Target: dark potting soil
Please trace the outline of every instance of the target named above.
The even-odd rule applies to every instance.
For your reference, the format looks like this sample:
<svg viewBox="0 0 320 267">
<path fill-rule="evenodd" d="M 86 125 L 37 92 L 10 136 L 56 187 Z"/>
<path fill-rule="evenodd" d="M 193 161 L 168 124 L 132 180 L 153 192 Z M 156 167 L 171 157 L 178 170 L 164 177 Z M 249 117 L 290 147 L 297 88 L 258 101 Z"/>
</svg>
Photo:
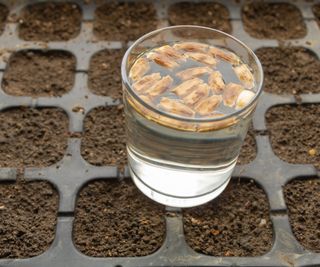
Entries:
<svg viewBox="0 0 320 267">
<path fill-rule="evenodd" d="M 74 83 L 75 75 L 75 67 L 76 61 L 74 56 L 69 52 L 53 50 L 45 51 L 28 50 L 13 54 L 5 71 L 2 83 L 3 90 L 8 94 L 20 96 L 31 96 L 35 97 L 44 96 L 60 96 L 71 90 Z"/>
<path fill-rule="evenodd" d="M 168 11 L 169 21 L 170 25 L 195 25 L 204 26 L 217 29 L 225 32 L 230 33 L 231 31 L 231 25 L 229 19 L 229 13 L 226 7 L 218 3 L 210 2 L 193 3 L 187 2 L 180 2 L 170 6 Z M 195 14 L 199 14 L 196 17 Z"/>
<path fill-rule="evenodd" d="M 15 167 L 19 168 L 28 167 L 43 167 L 51 165 L 61 160 L 67 147 L 68 123 L 68 117 L 61 109 L 53 108 L 38 108 L 40 109 L 22 107 L 9 109 L 0 112 L 0 167 Z"/>
<path fill-rule="evenodd" d="M 271 249 L 273 237 L 272 230 L 272 224 L 269 215 L 269 207 L 267 197 L 264 191 L 257 186 L 253 181 L 235 179 L 231 181 L 225 191 L 217 198 L 208 204 L 193 208 L 184 210 L 183 214 L 184 218 L 184 229 L 187 242 L 191 248 L 200 253 L 215 256 L 257 256 L 265 254 Z"/>
<path fill-rule="evenodd" d="M 0 5 L 0 34 L 2 34 L 5 24 L 5 22 L 7 18 L 9 11 L 7 7 L 5 5 L 1 4 Z"/>
<path fill-rule="evenodd" d="M 122 95 L 121 74 L 121 61 L 124 54 L 124 50 L 117 50 L 104 50 L 97 53 L 92 57 L 90 64 L 88 76 L 88 84 L 89 88 L 93 93 L 98 95 L 109 96 L 115 99 L 121 99 Z"/>
<path fill-rule="evenodd" d="M 165 230 L 164 207 L 157 204 L 143 195 L 130 180 L 126 179 L 122 181 L 113 180 L 105 181 L 95 181 L 85 186 L 80 193 L 77 201 L 73 233 L 75 244 L 80 251 L 89 256 L 102 257 L 118 257 L 143 256 L 151 254 L 161 247 L 165 237 Z"/>
<path fill-rule="evenodd" d="M 54 239 L 58 205 L 58 195 L 51 185 L 45 182 L 18 182 L 16 183 L 0 183 L 0 258 L 24 258 L 36 256 L 46 251 Z"/>
<path fill-rule="evenodd" d="M 94 34 L 100 39 L 105 40 L 128 41 L 133 41 L 145 34 L 156 29 L 157 27 L 156 12 L 152 3 L 140 2 L 132 2 L 128 3 L 122 2 L 119 3 L 115 2 L 107 3 L 97 8 L 95 13 L 94 30 Z"/>
<path fill-rule="evenodd" d="M 79 34 L 81 25 L 82 13 L 78 5 L 74 3 L 63 3 L 46 2 L 29 5 L 23 11 L 19 23 L 19 37 L 25 40 L 34 41 L 65 41 L 75 37 Z"/>
<path fill-rule="evenodd" d="M 316 16 L 317 22 L 320 28 L 320 4 L 316 4 L 318 5 L 314 5 L 313 8 L 314 15 Z"/>
<path fill-rule="evenodd" d="M 81 147 L 81 153 L 84 159 L 90 163 L 97 166 L 108 165 L 118 165 L 122 170 L 127 162 L 126 149 L 126 136 L 125 134 L 123 104 L 118 106 L 98 107 L 91 111 L 86 117 L 84 121 L 84 132 Z"/>
<path fill-rule="evenodd" d="M 245 5 L 242 10 L 242 18 L 245 30 L 252 36 L 256 38 L 263 39 L 265 38 L 270 39 L 290 39 L 301 38 L 305 36 L 307 32 L 305 24 L 303 21 L 303 18 L 299 10 L 293 5 L 285 3 L 266 3 L 262 1 L 252 1 Z"/>
<path fill-rule="evenodd" d="M 251 126 L 246 137 L 243 145 L 241 149 L 239 157 L 237 163 L 238 164 L 242 165 L 243 164 L 247 164 L 251 162 L 256 156 L 257 152 L 256 141 L 255 141 L 253 129 L 252 130 Z"/>
<path fill-rule="evenodd" d="M 320 179 L 305 179 L 303 180 L 294 180 L 287 184 L 284 189 L 284 194 L 287 206 L 288 206 L 290 223 L 294 234 L 298 241 L 307 249 L 320 254 L 320 223 L 319 219 L 320 209 Z"/>
<path fill-rule="evenodd" d="M 269 47 L 267 48 L 262 48 L 257 50 L 256 53 L 262 63 L 265 75 L 264 86 L 264 90 L 271 93 L 280 94 L 292 94 L 315 93 L 320 93 L 320 61 L 313 53 L 306 49 L 301 47 L 281 47 L 273 48 Z"/>
<path fill-rule="evenodd" d="M 320 169 L 320 105 L 311 104 L 309 105 L 297 105 L 293 106 L 287 105 L 278 106 L 270 109 L 266 114 L 267 126 L 268 130 L 270 133 L 270 137 L 273 150 L 279 158 L 290 163 L 299 164 L 313 164 L 316 168 Z"/>
</svg>

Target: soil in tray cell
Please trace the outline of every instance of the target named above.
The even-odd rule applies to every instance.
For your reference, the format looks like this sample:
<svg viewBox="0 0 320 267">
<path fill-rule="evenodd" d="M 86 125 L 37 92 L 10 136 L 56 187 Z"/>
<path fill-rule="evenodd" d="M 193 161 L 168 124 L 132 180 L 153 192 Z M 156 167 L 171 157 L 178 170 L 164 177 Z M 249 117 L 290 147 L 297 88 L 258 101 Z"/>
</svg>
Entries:
<svg viewBox="0 0 320 267">
<path fill-rule="evenodd" d="M 320 60 L 310 51 L 302 47 L 280 47 L 274 48 L 269 47 L 265 48 L 257 49 L 256 53 L 263 66 L 265 76 L 264 85 L 264 90 L 271 93 L 280 94 L 291 94 L 320 93 Z"/>
<path fill-rule="evenodd" d="M 157 27 L 156 12 L 152 3 L 140 2 L 133 2 L 129 3 L 121 2 L 120 3 L 113 2 L 107 3 L 97 8 L 95 14 L 94 29 L 94 33 L 98 38 L 103 40 L 126 41 L 133 41 L 145 34 L 156 29 Z"/>
<path fill-rule="evenodd" d="M 313 11 L 316 18 L 317 22 L 320 28 L 320 4 L 318 4 L 313 6 Z"/>
<path fill-rule="evenodd" d="M 5 71 L 2 84 L 3 89 L 7 94 L 19 96 L 31 96 L 35 97 L 44 96 L 60 96 L 71 90 L 74 83 L 75 75 L 75 57 L 68 52 L 55 50 L 51 51 L 27 50 L 13 54 Z"/>
<path fill-rule="evenodd" d="M 320 169 L 320 105 L 311 104 L 309 105 L 298 105 L 292 106 L 288 105 L 278 106 L 270 109 L 266 114 L 267 126 L 269 132 L 273 150 L 279 158 L 290 163 L 299 164 L 313 164 L 318 169 Z"/>
<path fill-rule="evenodd" d="M 59 3 L 47 2 L 45 3 L 40 3 L 29 5 L 23 11 L 19 23 L 19 37 L 25 40 L 34 41 L 66 41 L 76 37 L 80 32 L 82 13 L 78 5 L 74 3 Z"/>
<path fill-rule="evenodd" d="M 240 154 L 238 159 L 237 164 L 241 165 L 250 163 L 256 156 L 257 151 L 256 142 L 254 137 L 254 133 L 252 129 L 253 128 L 250 128 L 243 144 L 241 149 Z"/>
<path fill-rule="evenodd" d="M 226 189 L 219 197 L 205 205 L 189 209 L 184 210 L 183 214 L 184 218 L 184 229 L 187 242 L 191 248 L 200 253 L 215 256 L 258 256 L 267 253 L 271 248 L 273 236 L 272 233 L 272 224 L 269 215 L 269 209 L 267 197 L 263 190 L 258 187 L 253 181 L 233 179 Z"/>
<path fill-rule="evenodd" d="M 58 205 L 58 195 L 51 185 L 45 182 L 21 182 L 17 183 L 0 183 L 0 258 L 26 258 L 36 256 L 46 251 L 49 247 L 54 239 L 55 233 L 56 220 Z"/>
<path fill-rule="evenodd" d="M 320 223 L 319 219 L 320 209 L 320 179 L 306 179 L 304 180 L 294 180 L 287 184 L 284 189 L 284 194 L 287 206 L 288 206 L 290 223 L 294 234 L 297 239 L 305 248 L 314 252 L 320 253 Z"/>
<path fill-rule="evenodd" d="M 231 25 L 229 19 L 229 13 L 226 7 L 218 3 L 210 2 L 193 3 L 187 2 L 182 2 L 171 5 L 168 12 L 169 20 L 170 25 L 198 25 L 213 28 L 229 33 L 231 32 Z M 199 16 L 195 16 L 196 13 Z"/>
<path fill-rule="evenodd" d="M 127 161 L 126 150 L 126 142 L 124 122 L 123 104 L 118 106 L 100 107 L 93 110 L 87 115 L 84 121 L 84 133 L 81 146 L 81 153 L 84 159 L 90 163 L 97 166 L 108 165 L 118 165 L 122 170 Z"/>
<path fill-rule="evenodd" d="M 120 71 L 121 61 L 124 54 L 124 50 L 117 50 L 103 50 L 95 54 L 92 58 L 90 63 L 89 72 L 89 85 L 88 83 L 89 88 L 93 93 L 98 95 L 109 96 L 115 99 L 121 99 L 122 95 L 121 79 L 121 75 Z"/>
<path fill-rule="evenodd" d="M 165 231 L 164 208 L 150 200 L 141 193 L 129 179 L 122 181 L 113 180 L 103 181 L 96 181 L 86 185 L 80 193 L 77 201 L 73 234 L 76 247 L 83 253 L 90 256 L 99 257 L 120 257 L 143 256 L 151 254 L 160 248 L 164 241 L 165 235 Z"/>
<path fill-rule="evenodd" d="M 5 22 L 8 15 L 8 10 L 6 6 L 1 4 L 0 5 L 0 34 L 2 34 L 4 27 Z"/>
<path fill-rule="evenodd" d="M 19 168 L 28 167 L 43 167 L 51 165 L 61 160 L 67 147 L 68 121 L 67 115 L 61 110 L 56 108 L 44 108 L 38 109 L 21 107 L 17 108 L 8 109 L 0 112 L 0 167 L 15 167 Z"/>
<path fill-rule="evenodd" d="M 260 1 L 252 1 L 244 6 L 242 10 L 242 18 L 244 25 L 245 30 L 252 36 L 256 38 L 263 39 L 292 39 L 301 38 L 305 36 L 307 32 L 306 27 L 303 21 L 303 18 L 299 10 L 294 6 L 290 4 L 284 3 L 267 3 Z"/>
</svg>

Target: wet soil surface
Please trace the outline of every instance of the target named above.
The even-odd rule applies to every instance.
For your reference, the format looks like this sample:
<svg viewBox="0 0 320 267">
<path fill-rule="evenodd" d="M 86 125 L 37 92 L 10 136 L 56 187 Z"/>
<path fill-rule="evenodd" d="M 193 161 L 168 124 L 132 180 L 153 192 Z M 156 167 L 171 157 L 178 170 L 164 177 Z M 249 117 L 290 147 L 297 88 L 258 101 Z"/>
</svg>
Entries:
<svg viewBox="0 0 320 267">
<path fill-rule="evenodd" d="M 257 152 L 257 148 L 253 130 L 250 128 L 246 137 L 243 145 L 241 149 L 240 154 L 238 159 L 237 164 L 241 165 L 250 163 L 256 156 Z"/>
<path fill-rule="evenodd" d="M 138 2 L 122 3 L 110 2 L 112 3 L 107 3 L 97 8 L 95 13 L 94 34 L 100 39 L 105 40 L 128 41 L 133 41 L 145 34 L 156 29 L 157 27 L 156 11 L 152 3 Z"/>
<path fill-rule="evenodd" d="M 223 31 L 229 33 L 231 32 L 231 25 L 229 19 L 229 13 L 226 7 L 220 4 L 211 2 L 198 3 L 182 2 L 171 5 L 168 11 L 169 21 L 170 25 L 196 25 L 205 26 Z M 195 14 L 199 14 L 196 17 Z"/>
<path fill-rule="evenodd" d="M 307 32 L 306 27 L 303 21 L 303 18 L 299 10 L 294 6 L 290 4 L 282 3 L 272 4 L 261 1 L 255 1 L 247 4 L 243 7 L 242 12 L 242 18 L 245 30 L 252 36 L 256 38 L 262 39 L 266 38 L 269 39 L 290 39 L 301 38 L 305 36 Z"/>
<path fill-rule="evenodd" d="M 125 179 L 124 181 L 96 181 L 91 183 L 84 187 L 79 196 L 76 207 L 76 212 L 74 224 L 74 238 L 75 244 L 80 251 L 89 256 L 102 257 L 108 257 L 143 256 L 151 254 L 161 247 L 164 241 L 165 235 L 165 229 L 164 208 L 149 199 L 142 194 L 130 180 Z"/>
<path fill-rule="evenodd" d="M 320 253 L 320 223 L 319 219 L 320 209 L 320 179 L 308 179 L 306 180 L 295 180 L 286 185 L 284 189 L 284 193 L 286 202 L 289 209 L 289 217 L 291 226 L 294 234 L 297 239 L 305 248 L 314 252 Z"/>
<path fill-rule="evenodd" d="M 38 3 L 27 6 L 25 10 L 23 10 L 21 18 L 20 17 L 19 34 L 20 38 L 31 41 L 65 41 L 74 38 L 79 34 L 81 25 L 82 13 L 78 5 L 74 3 L 58 3 L 49 2 L 45 3 Z"/>
<path fill-rule="evenodd" d="M 87 115 L 84 121 L 84 132 L 81 147 L 81 153 L 84 159 L 90 163 L 97 166 L 108 165 L 117 165 L 123 170 L 124 166 L 127 162 L 126 151 L 126 140 L 124 122 L 123 104 L 118 106 L 100 107 L 93 110 Z"/>
<path fill-rule="evenodd" d="M 274 107 L 267 112 L 266 117 L 268 130 L 270 133 L 270 137 L 273 150 L 279 158 L 290 163 L 301 164 L 313 164 L 316 168 L 320 169 L 320 105 L 313 105 L 300 105 L 294 106 L 286 105 Z"/>
<path fill-rule="evenodd" d="M 306 49 L 301 47 L 282 47 L 274 48 L 268 47 L 270 48 L 262 48 L 257 50 L 256 53 L 260 60 L 263 66 L 265 76 L 264 85 L 264 90 L 271 93 L 280 94 L 292 94 L 315 93 L 320 93 L 320 61 L 313 53 Z"/>
<path fill-rule="evenodd" d="M 20 168 L 27 167 L 43 167 L 51 165 L 61 160 L 67 147 L 68 121 L 67 115 L 61 110 L 56 108 L 43 108 L 39 109 L 23 108 L 18 108 L 8 109 L 0 112 L 0 167 L 16 167 Z"/>
<path fill-rule="evenodd" d="M 320 4 L 316 4 L 318 5 L 314 5 L 313 8 L 314 15 L 316 16 L 317 22 L 320 28 Z"/>
<path fill-rule="evenodd" d="M 122 95 L 121 74 L 121 61 L 125 51 L 121 50 L 103 50 L 94 55 L 91 60 L 89 70 L 89 85 L 88 83 L 89 88 L 93 93 L 98 95 L 109 96 L 115 99 L 121 99 Z"/>
<path fill-rule="evenodd" d="M 19 182 L 17 183 L 0 183 L 0 258 L 23 258 L 36 256 L 46 251 L 54 239 L 58 205 L 58 195 L 51 185 L 45 182 Z"/>
<path fill-rule="evenodd" d="M 2 34 L 5 24 L 5 22 L 7 18 L 9 12 L 7 7 L 4 5 L 0 4 L 0 34 Z"/>
<path fill-rule="evenodd" d="M 5 71 L 2 83 L 3 90 L 8 94 L 20 96 L 32 96 L 36 97 L 43 96 L 60 96 L 71 90 L 75 79 L 75 67 L 76 61 L 74 56 L 70 53 L 63 51 L 52 50 L 47 52 L 43 51 L 29 50 L 31 51 L 24 51 L 13 54 Z"/>
<path fill-rule="evenodd" d="M 253 181 L 235 179 L 231 181 L 225 191 L 217 198 L 208 204 L 190 209 L 186 209 L 183 214 L 184 218 L 184 229 L 187 242 L 191 248 L 200 253 L 216 256 L 256 256 L 265 254 L 271 249 L 273 236 L 272 231 L 272 224 L 269 215 L 269 209 L 267 197 L 263 190 L 258 187 Z"/>
</svg>

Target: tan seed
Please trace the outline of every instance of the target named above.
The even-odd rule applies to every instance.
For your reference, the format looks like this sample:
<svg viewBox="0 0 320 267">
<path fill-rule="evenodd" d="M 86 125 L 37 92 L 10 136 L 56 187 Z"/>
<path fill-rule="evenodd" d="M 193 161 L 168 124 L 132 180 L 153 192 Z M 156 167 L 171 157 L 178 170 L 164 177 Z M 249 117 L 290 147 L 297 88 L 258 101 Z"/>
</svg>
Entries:
<svg viewBox="0 0 320 267">
<path fill-rule="evenodd" d="M 164 54 L 152 52 L 148 54 L 147 57 L 148 58 L 152 60 L 159 65 L 160 65 L 167 68 L 172 69 L 179 66 L 179 65 L 175 60 Z"/>
<path fill-rule="evenodd" d="M 195 106 L 195 111 L 202 116 L 206 116 L 213 113 L 215 109 L 219 106 L 222 101 L 222 96 L 218 95 L 214 95 L 201 101 Z"/>
<path fill-rule="evenodd" d="M 215 66 L 217 64 L 217 60 L 210 55 L 204 53 L 194 52 L 188 52 L 184 54 L 194 60 L 211 66 Z"/>
<path fill-rule="evenodd" d="M 197 78 L 193 78 L 193 79 L 185 81 L 179 85 L 175 87 L 172 91 L 173 92 L 178 95 L 178 96 L 183 97 L 190 93 L 193 89 L 194 87 L 199 85 L 203 83 L 203 82 L 201 79 Z"/>
<path fill-rule="evenodd" d="M 248 89 L 252 89 L 254 86 L 254 79 L 253 75 L 246 64 L 243 64 L 236 67 L 234 67 L 234 70 L 239 79 L 244 86 L 245 87 Z"/>
<path fill-rule="evenodd" d="M 144 58 L 139 58 L 134 64 L 130 70 L 129 77 L 134 81 L 138 80 L 143 77 L 142 76 L 146 74 L 150 68 L 150 66 L 148 60 Z"/>
<path fill-rule="evenodd" d="M 240 84 L 230 83 L 226 85 L 226 86 L 223 93 L 223 100 L 225 105 L 230 107 L 234 107 L 234 105 L 235 105 L 239 95 L 244 89 L 243 88 Z"/>
<path fill-rule="evenodd" d="M 243 90 L 239 95 L 236 102 L 236 107 L 234 107 L 238 110 L 243 108 L 248 105 L 253 98 L 254 98 L 255 94 L 254 92 L 247 90 Z"/>
<path fill-rule="evenodd" d="M 184 55 L 177 50 L 172 47 L 168 45 L 166 45 L 156 49 L 155 50 L 155 51 L 166 55 L 167 56 L 173 58 L 177 60 L 181 60 L 185 59 Z"/>
<path fill-rule="evenodd" d="M 176 43 L 173 47 L 176 49 L 188 51 L 193 52 L 205 52 L 207 51 L 209 46 L 205 44 L 194 42 L 184 42 L 182 43 Z"/>
<path fill-rule="evenodd" d="M 233 53 L 228 51 L 228 52 L 221 49 L 215 47 L 211 47 L 209 50 L 210 53 L 217 58 L 223 59 L 223 60 L 235 65 L 236 65 L 240 64 L 240 60 L 238 56 Z"/>
<path fill-rule="evenodd" d="M 184 116 L 192 117 L 195 114 L 193 110 L 179 101 L 178 100 L 174 100 L 169 98 L 163 97 L 160 102 L 159 106 L 168 112 L 179 115 Z"/>
<path fill-rule="evenodd" d="M 212 70 L 210 68 L 206 67 L 194 67 L 196 68 L 191 68 L 181 71 L 176 74 L 176 76 L 182 80 L 192 79 L 193 78 L 198 77 L 205 74 L 212 72 Z"/>
<path fill-rule="evenodd" d="M 161 79 L 161 77 L 160 73 L 152 73 L 154 74 L 147 75 L 142 78 L 133 84 L 133 87 L 136 91 L 141 92 L 142 92 L 150 88 L 153 84 Z"/>
<path fill-rule="evenodd" d="M 187 105 L 192 107 L 193 106 L 198 102 L 208 97 L 209 96 L 209 92 L 210 90 L 208 85 L 204 83 L 199 85 L 189 94 L 183 98 L 183 102 Z"/>
<path fill-rule="evenodd" d="M 211 89 L 214 94 L 220 94 L 222 93 L 225 86 L 225 84 L 223 80 L 222 74 L 218 71 L 215 71 L 210 74 L 208 79 L 208 83 Z"/>
<path fill-rule="evenodd" d="M 151 95 L 149 96 L 154 97 L 158 96 L 166 91 L 172 85 L 173 81 L 173 79 L 168 75 L 167 75 L 160 80 L 155 83 L 151 88 L 146 91 L 146 94 Z"/>
</svg>

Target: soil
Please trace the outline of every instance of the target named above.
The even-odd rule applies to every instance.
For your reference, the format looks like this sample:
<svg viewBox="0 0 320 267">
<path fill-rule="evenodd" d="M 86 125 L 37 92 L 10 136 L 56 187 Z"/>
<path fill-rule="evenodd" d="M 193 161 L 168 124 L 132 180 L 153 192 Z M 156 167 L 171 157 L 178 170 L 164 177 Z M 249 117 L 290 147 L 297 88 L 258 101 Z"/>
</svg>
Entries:
<svg viewBox="0 0 320 267">
<path fill-rule="evenodd" d="M 93 93 L 98 95 L 109 96 L 115 99 L 122 99 L 121 70 L 121 61 L 125 51 L 121 50 L 104 50 L 95 54 L 92 58 L 90 64 L 88 76 L 89 76 L 88 86 Z"/>
<path fill-rule="evenodd" d="M 200 253 L 215 256 L 258 256 L 267 253 L 271 248 L 273 240 L 272 224 L 269 215 L 269 209 L 267 197 L 264 191 L 261 189 L 252 181 L 236 179 L 230 182 L 227 188 L 219 197 L 205 205 L 198 207 L 184 210 L 184 229 L 187 242 L 191 248 Z"/>
<path fill-rule="evenodd" d="M 58 3 L 48 2 L 46 3 L 38 3 L 27 6 L 23 11 L 20 19 L 19 20 L 19 37 L 25 40 L 34 41 L 66 41 L 75 37 L 80 33 L 82 14 L 81 10 L 77 4 L 73 3 Z"/>
<path fill-rule="evenodd" d="M 22 107 L 9 109 L 0 112 L 0 167 L 15 167 L 19 168 L 28 167 L 43 167 L 51 165 L 61 160 L 67 147 L 68 123 L 68 117 L 61 109 L 53 108 L 44 108 L 38 109 Z"/>
<path fill-rule="evenodd" d="M 28 50 L 13 54 L 5 71 L 2 84 L 3 90 L 8 94 L 19 96 L 31 96 L 35 97 L 44 96 L 61 96 L 72 89 L 75 78 L 75 69 L 76 61 L 74 56 L 70 53 L 63 51 L 52 50 L 50 51 L 44 51 Z"/>
<path fill-rule="evenodd" d="M 254 137 L 254 133 L 252 127 L 248 130 L 248 133 L 246 137 L 243 145 L 241 149 L 239 157 L 237 163 L 241 165 L 250 163 L 256 156 L 257 152 L 256 142 Z"/>
<path fill-rule="evenodd" d="M 315 93 L 320 93 L 320 78 L 319 74 L 320 70 L 320 61 L 313 53 L 306 49 L 301 47 L 281 47 L 273 48 L 270 47 L 266 48 L 257 49 L 256 53 L 262 63 L 265 75 L 264 86 L 264 90 L 271 93 L 280 94 L 292 94 Z"/>
<path fill-rule="evenodd" d="M 106 40 L 125 41 L 133 41 L 145 34 L 156 29 L 157 27 L 156 12 L 152 3 L 138 2 L 124 3 L 110 2 L 112 3 L 107 3 L 97 8 L 95 13 L 94 32 L 98 39 Z"/>
<path fill-rule="evenodd" d="M 229 18 L 229 13 L 226 7 L 218 3 L 207 2 L 195 3 L 185 2 L 182 2 L 171 5 L 168 12 L 170 25 L 195 25 L 204 26 L 217 29 L 225 32 L 230 33 L 231 31 L 231 26 Z M 200 14 L 196 17 L 195 14 Z"/>
<path fill-rule="evenodd" d="M 320 179 L 305 179 L 303 180 L 295 180 L 286 185 L 284 189 L 284 194 L 287 206 L 288 206 L 290 223 L 294 234 L 298 241 L 307 249 L 320 254 L 320 223 L 319 219 L 320 209 Z"/>
<path fill-rule="evenodd" d="M 278 106 L 270 109 L 266 114 L 267 126 L 270 136 L 272 147 L 276 155 L 281 159 L 290 163 L 299 164 L 313 164 L 318 169 L 320 169 L 320 105 L 311 104 L 309 105 L 298 105 L 294 106 L 286 105 Z"/>
<path fill-rule="evenodd" d="M 319 26 L 320 28 L 320 4 L 316 4 L 318 5 L 314 5 L 313 8 L 314 15 L 316 16 L 316 19 Z"/>
<path fill-rule="evenodd" d="M 259 39 L 265 39 L 263 38 L 274 39 L 290 39 L 301 38 L 305 36 L 307 32 L 305 23 L 303 22 L 303 18 L 299 10 L 294 6 L 290 4 L 284 3 L 266 3 L 262 1 L 251 2 L 245 5 L 242 10 L 242 18 L 245 30 L 252 36 Z"/>
<path fill-rule="evenodd" d="M 91 183 L 84 187 L 79 196 L 77 201 L 73 235 L 77 248 L 86 255 L 97 257 L 120 257 L 143 256 L 151 254 L 160 248 L 164 241 L 165 237 L 165 230 L 164 207 L 157 204 L 143 195 L 130 180 L 126 179 L 122 181 L 111 180 L 109 181 L 96 181 Z"/>
<path fill-rule="evenodd" d="M 16 183 L 0 183 L 0 190 L 0 258 L 23 258 L 36 256 L 46 251 L 54 239 L 58 205 L 58 195 L 51 185 L 45 182 L 20 182 Z"/>
<path fill-rule="evenodd" d="M 7 18 L 9 12 L 7 7 L 4 5 L 0 4 L 0 34 L 2 34 L 4 28 L 5 22 Z"/>
<path fill-rule="evenodd" d="M 84 132 L 81 147 L 81 153 L 84 159 L 90 163 L 97 166 L 108 165 L 117 165 L 122 170 L 127 162 L 126 149 L 126 136 L 125 134 L 123 104 L 118 106 L 99 107 L 92 110 L 86 117 L 84 121 Z"/>
</svg>

